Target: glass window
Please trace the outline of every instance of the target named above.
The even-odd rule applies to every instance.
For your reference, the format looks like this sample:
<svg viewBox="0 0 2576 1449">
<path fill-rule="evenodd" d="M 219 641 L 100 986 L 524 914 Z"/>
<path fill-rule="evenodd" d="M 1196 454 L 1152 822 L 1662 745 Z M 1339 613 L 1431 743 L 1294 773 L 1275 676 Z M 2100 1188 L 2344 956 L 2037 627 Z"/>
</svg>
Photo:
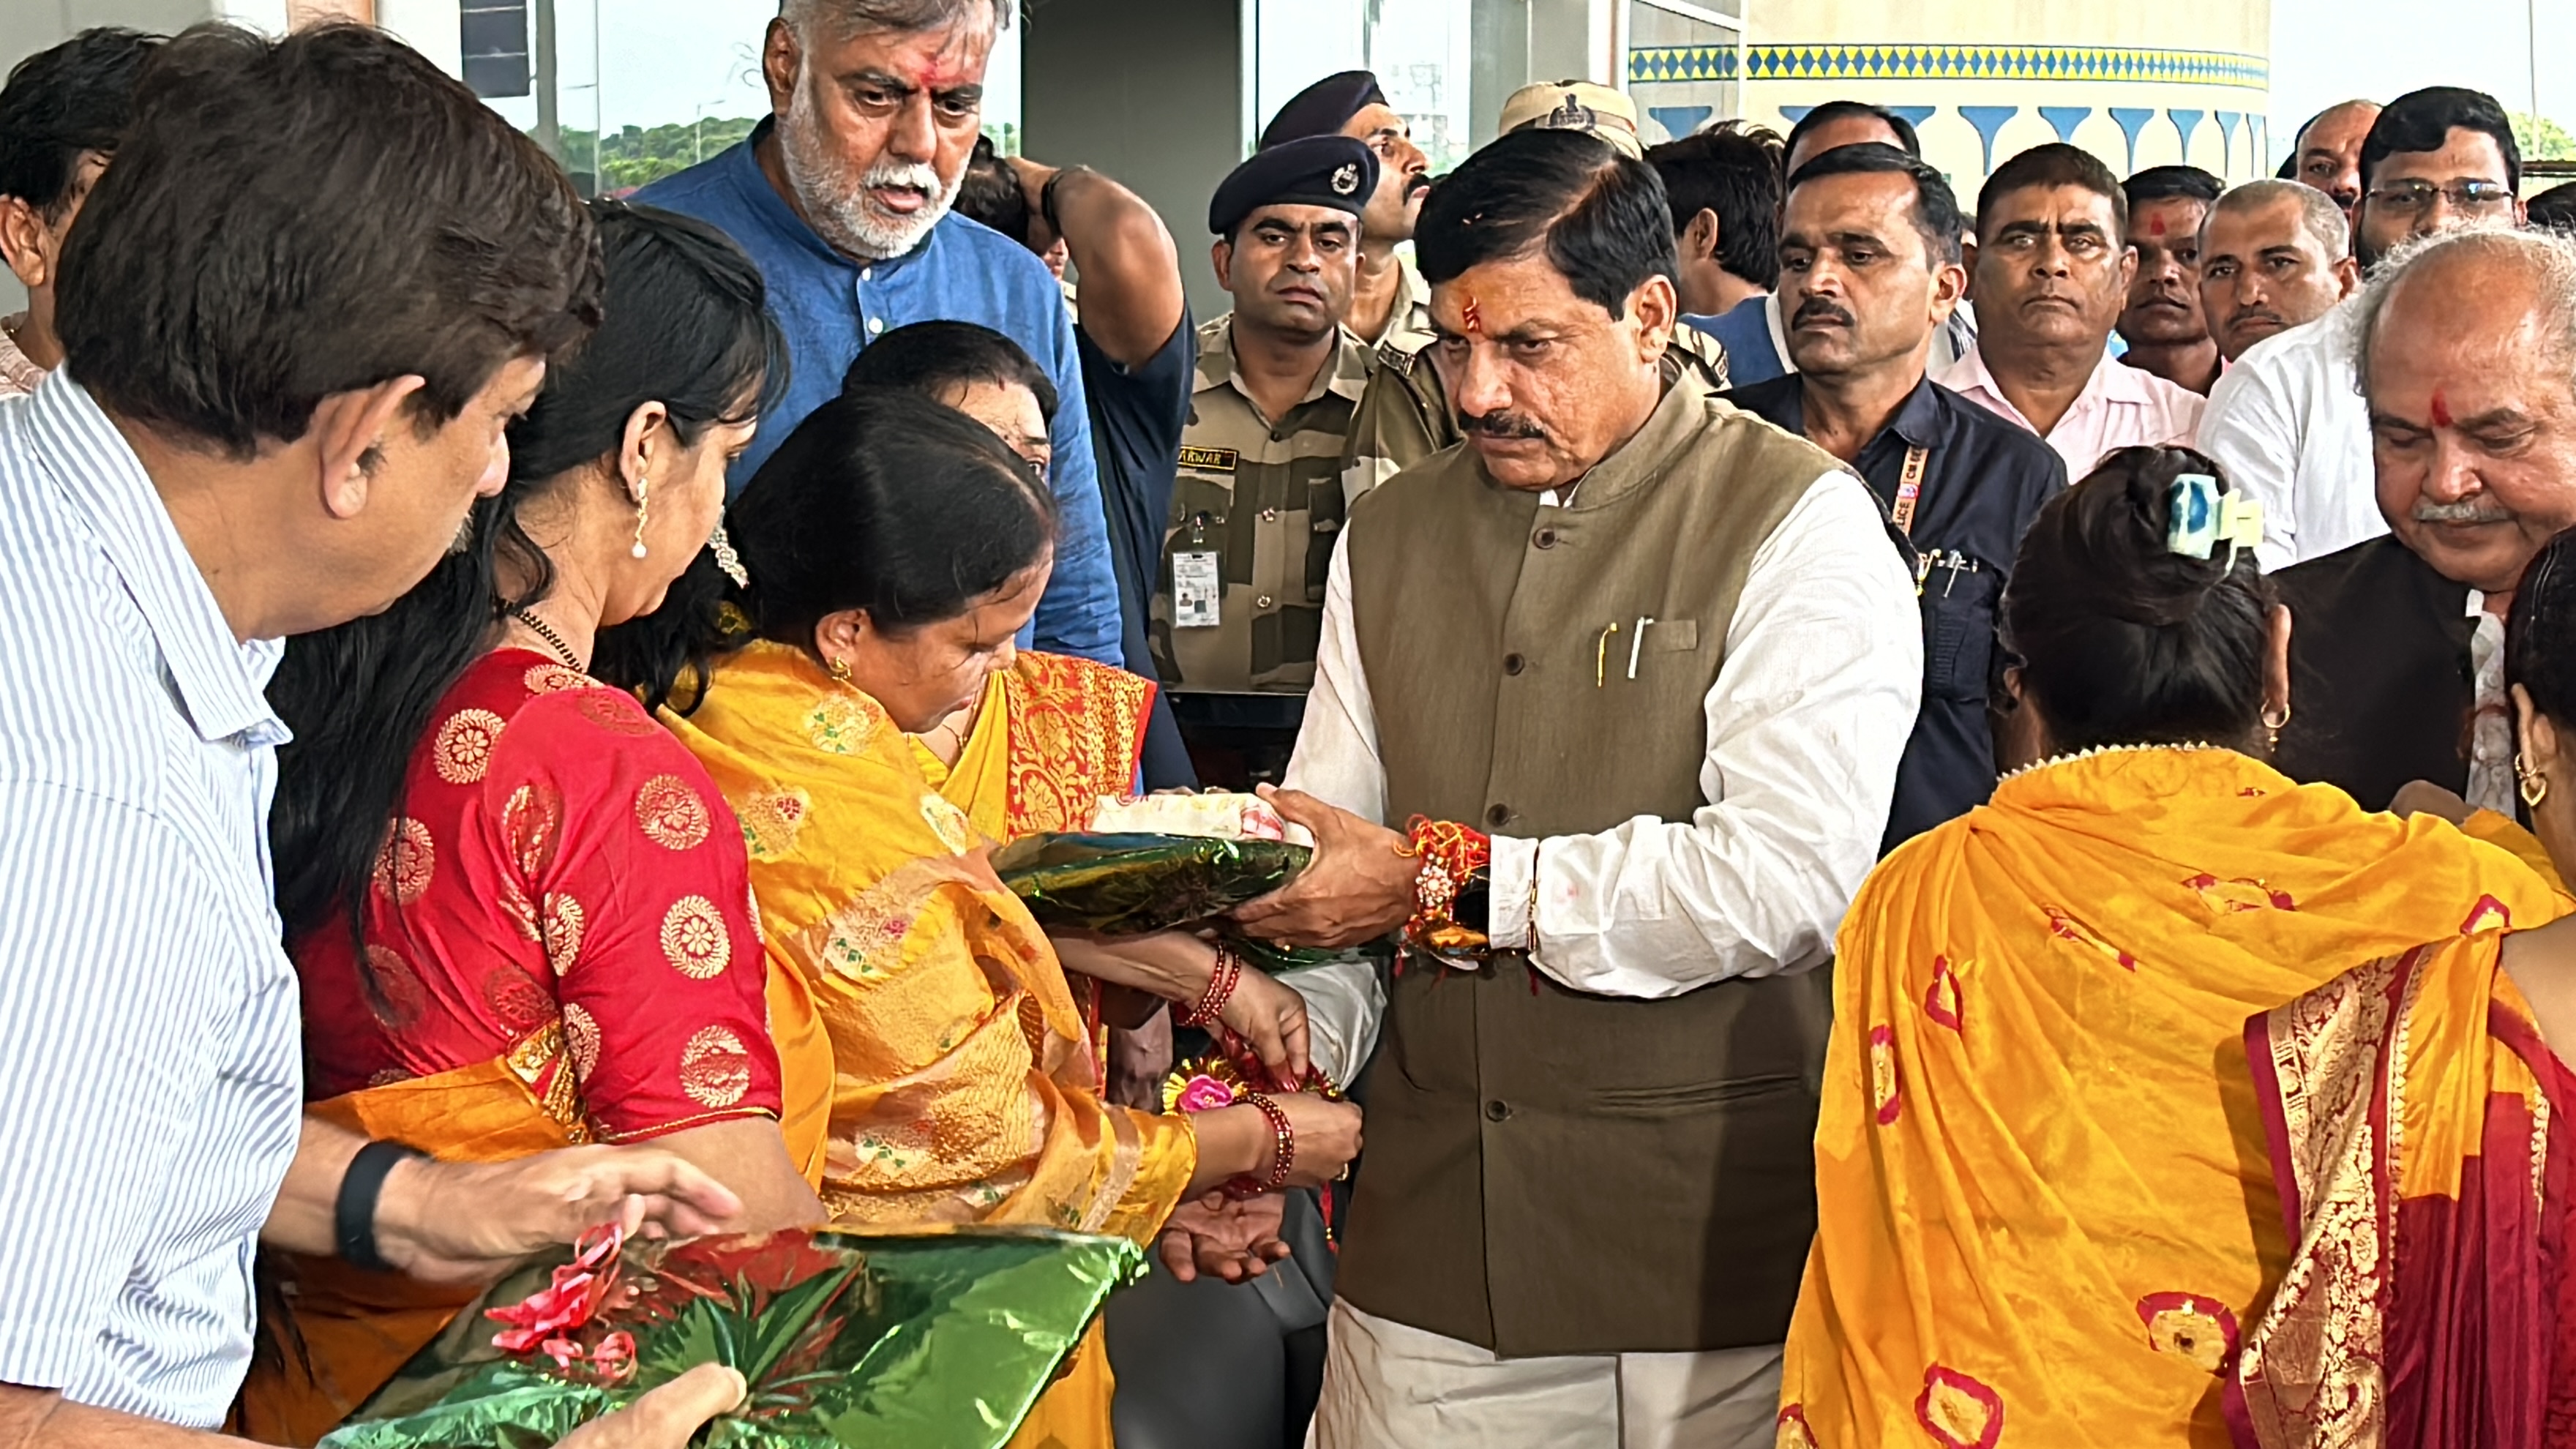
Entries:
<svg viewBox="0 0 2576 1449">
<path fill-rule="evenodd" d="M 1710 119 L 1740 115 L 1741 0 L 1629 0 L 1627 11 L 1628 91 L 1638 110 L 1641 136 L 1650 145 L 1689 134 Z"/>
<path fill-rule="evenodd" d="M 1368 69 L 1377 75 L 1391 107 L 1406 118 L 1435 175 L 1451 168 L 1475 147 L 1469 114 L 1472 0 L 1257 0 L 1254 127 L 1257 133 L 1286 101 L 1315 80 L 1343 70 Z"/>
<path fill-rule="evenodd" d="M 610 194 L 626 193 L 713 155 L 740 140 L 771 110 L 759 63 L 767 26 L 777 13 L 777 0 L 555 0 L 557 40 L 557 114 L 562 160 L 579 182 Z M 464 11 L 488 9 L 495 0 L 376 0 L 379 22 L 455 74 L 463 72 Z M 984 123 L 1004 150 L 1017 152 L 1021 115 L 1021 26 L 1016 23 L 1000 35 L 988 65 Z M 487 97 L 487 103 L 524 130 L 536 130 L 538 103 L 532 95 Z M 537 5 L 525 0 L 532 31 Z"/>
</svg>

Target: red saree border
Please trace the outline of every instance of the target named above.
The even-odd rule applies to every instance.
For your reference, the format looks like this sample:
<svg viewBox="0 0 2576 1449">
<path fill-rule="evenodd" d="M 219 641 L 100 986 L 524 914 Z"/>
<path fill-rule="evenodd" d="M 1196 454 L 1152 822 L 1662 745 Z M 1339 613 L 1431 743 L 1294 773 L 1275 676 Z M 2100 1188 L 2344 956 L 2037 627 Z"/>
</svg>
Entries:
<svg viewBox="0 0 2576 1449">
<path fill-rule="evenodd" d="M 2400 1158 L 2408 1012 L 2429 946 L 2369 964 L 2248 1022 L 2246 1040 L 2293 1249 L 2289 1268 L 2244 1344 L 2226 1387 L 2222 1404 L 2232 1435 L 2246 1449 L 2352 1449 L 2377 1444 L 2385 1423 L 2389 1252 L 2395 1221 L 2393 1164 Z"/>
</svg>

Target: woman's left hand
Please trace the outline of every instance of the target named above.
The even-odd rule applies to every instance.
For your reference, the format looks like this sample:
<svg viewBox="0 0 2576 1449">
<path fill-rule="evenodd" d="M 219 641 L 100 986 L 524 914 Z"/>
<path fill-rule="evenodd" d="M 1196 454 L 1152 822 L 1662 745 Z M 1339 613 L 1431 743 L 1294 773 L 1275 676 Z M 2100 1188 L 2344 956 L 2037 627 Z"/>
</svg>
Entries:
<svg viewBox="0 0 2576 1449">
<path fill-rule="evenodd" d="M 1166 1223 L 1158 1243 L 1159 1256 L 1175 1279 L 1186 1284 L 1203 1272 L 1235 1284 L 1264 1275 L 1270 1264 L 1290 1256 L 1291 1248 L 1280 1236 L 1284 1217 L 1284 1198 L 1273 1192 L 1238 1201 L 1220 1191 L 1178 1205 Z"/>
<path fill-rule="evenodd" d="M 1304 997 L 1253 965 L 1245 965 L 1231 996 L 1219 1012 L 1219 1022 L 1246 1042 L 1280 1088 L 1292 1091 L 1303 1083 L 1310 1066 L 1309 1027 Z"/>
</svg>

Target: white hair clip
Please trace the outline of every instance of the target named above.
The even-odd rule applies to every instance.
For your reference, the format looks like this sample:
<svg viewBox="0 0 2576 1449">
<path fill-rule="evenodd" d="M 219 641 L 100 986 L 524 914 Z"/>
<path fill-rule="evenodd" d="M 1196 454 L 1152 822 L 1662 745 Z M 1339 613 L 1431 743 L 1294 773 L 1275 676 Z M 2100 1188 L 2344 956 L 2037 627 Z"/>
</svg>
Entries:
<svg viewBox="0 0 2576 1449">
<path fill-rule="evenodd" d="M 2228 564 L 2232 568 L 2237 549 L 2257 547 L 2263 537 L 2263 511 L 2260 501 L 2234 492 L 2221 493 L 2216 477 L 2198 473 L 2180 474 L 2168 488 L 2169 515 L 2166 547 L 2170 553 L 2204 560 L 2211 557 L 2217 544 L 2224 542 L 2229 546 Z"/>
</svg>

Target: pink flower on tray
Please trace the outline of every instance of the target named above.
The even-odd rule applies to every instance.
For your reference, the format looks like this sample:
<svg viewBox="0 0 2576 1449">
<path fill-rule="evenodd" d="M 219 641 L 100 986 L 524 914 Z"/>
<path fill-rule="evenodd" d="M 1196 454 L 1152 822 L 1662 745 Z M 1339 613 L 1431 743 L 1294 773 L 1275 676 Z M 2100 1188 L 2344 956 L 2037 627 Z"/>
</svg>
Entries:
<svg viewBox="0 0 2576 1449">
<path fill-rule="evenodd" d="M 1996 1391 L 1968 1375 L 1935 1363 L 1926 1370 L 1923 1389 L 1915 1404 L 1917 1420 L 1941 1449 L 1995 1449 L 2004 1424 L 2004 1407 Z"/>
<path fill-rule="evenodd" d="M 559 1342 L 572 1349 L 571 1357 L 580 1357 L 580 1350 L 566 1339 L 568 1332 L 588 1325 L 607 1303 L 617 1283 L 617 1256 L 622 1244 L 622 1231 L 613 1226 L 586 1234 L 573 1262 L 555 1268 L 550 1285 L 513 1306 L 486 1310 L 486 1317 L 511 1326 L 492 1340 L 495 1347 L 510 1353 L 542 1352 L 564 1364 L 567 1359 L 553 1346 Z"/>
<path fill-rule="evenodd" d="M 1893 1032 L 1891 1026 L 1881 1025 L 1871 1029 L 1867 1039 L 1871 1097 L 1875 1121 L 1882 1126 L 1892 1125 L 1900 1115 L 1900 1079 Z"/>
<path fill-rule="evenodd" d="M 2233 1360 L 2239 1343 L 2238 1323 L 2232 1311 L 2218 1300 L 2180 1292 L 2147 1294 L 2134 1307 L 2146 1329 L 2149 1346 L 2158 1352 L 2178 1354 L 2210 1374 L 2221 1374 Z"/>
</svg>

